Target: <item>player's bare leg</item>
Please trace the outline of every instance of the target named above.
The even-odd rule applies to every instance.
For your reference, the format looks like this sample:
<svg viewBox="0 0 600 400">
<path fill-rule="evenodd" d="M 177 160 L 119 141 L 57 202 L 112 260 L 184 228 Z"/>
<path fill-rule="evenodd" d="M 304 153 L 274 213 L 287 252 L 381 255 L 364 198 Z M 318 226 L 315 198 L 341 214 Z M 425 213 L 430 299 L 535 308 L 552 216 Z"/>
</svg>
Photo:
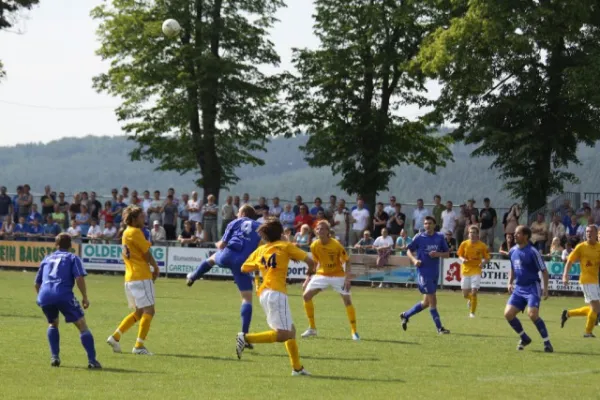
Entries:
<svg viewBox="0 0 600 400">
<path fill-rule="evenodd" d="M 352 302 L 351 295 L 349 294 L 342 294 L 341 297 L 343 301 L 346 311 L 351 328 L 352 339 L 356 341 L 360 340 L 360 337 L 357 332 L 356 323 L 356 314 L 355 309 Z"/>
<path fill-rule="evenodd" d="M 307 338 L 313 336 L 317 336 L 317 331 L 315 322 L 314 309 L 314 304 L 312 300 L 316 295 L 322 291 L 322 289 L 312 289 L 314 290 L 307 291 L 303 294 L 304 306 L 305 311 L 309 322 L 309 328 L 300 336 L 303 338 Z"/>
<path fill-rule="evenodd" d="M 85 318 L 84 317 L 73 323 L 78 329 L 80 333 L 80 340 L 82 345 L 86 351 L 88 358 L 88 369 L 100 369 L 102 368 L 101 364 L 97 361 L 94 340 L 93 336 L 87 325 Z"/>
<path fill-rule="evenodd" d="M 133 354 L 144 355 L 152 355 L 144 345 L 146 338 L 150 329 L 151 322 L 155 314 L 155 310 L 154 305 L 152 305 L 136 310 L 136 315 L 141 309 L 142 313 L 138 331 L 138 335 L 135 346 L 132 351 Z"/>
</svg>

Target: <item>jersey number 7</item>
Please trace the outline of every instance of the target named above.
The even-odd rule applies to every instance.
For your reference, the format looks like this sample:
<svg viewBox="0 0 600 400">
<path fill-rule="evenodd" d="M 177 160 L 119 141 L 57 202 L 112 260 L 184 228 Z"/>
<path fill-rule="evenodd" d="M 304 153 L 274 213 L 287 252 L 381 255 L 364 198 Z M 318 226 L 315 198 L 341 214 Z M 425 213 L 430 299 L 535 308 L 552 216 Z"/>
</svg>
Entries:
<svg viewBox="0 0 600 400">
<path fill-rule="evenodd" d="M 267 268 L 275 268 L 277 267 L 276 258 L 276 254 L 272 254 L 269 258 L 268 260 L 265 260 L 264 256 L 261 261 L 264 267 Z"/>
</svg>

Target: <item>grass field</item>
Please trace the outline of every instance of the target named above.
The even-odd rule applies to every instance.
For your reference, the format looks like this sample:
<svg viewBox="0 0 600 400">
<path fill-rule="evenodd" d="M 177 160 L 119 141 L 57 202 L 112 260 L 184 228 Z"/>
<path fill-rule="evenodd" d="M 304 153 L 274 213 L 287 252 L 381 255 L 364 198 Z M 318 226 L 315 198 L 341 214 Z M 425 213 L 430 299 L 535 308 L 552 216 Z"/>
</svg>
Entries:
<svg viewBox="0 0 600 400">
<path fill-rule="evenodd" d="M 547 324 L 556 352 L 552 354 L 543 353 L 541 340 L 533 324 L 525 318 L 521 318 L 534 343 L 523 352 L 516 352 L 517 337 L 502 317 L 506 295 L 481 294 L 478 318 L 469 320 L 465 303 L 458 292 L 439 292 L 440 311 L 444 325 L 453 332 L 448 336 L 437 336 L 428 311 L 412 318 L 407 332 L 401 331 L 398 314 L 419 299 L 417 290 L 354 288 L 353 293 L 362 340 L 356 343 L 351 340 L 345 312 L 338 295 L 332 292 L 321 293 L 315 300 L 319 338 L 298 341 L 304 367 L 313 373 L 312 377 L 290 377 L 291 370 L 283 344 L 257 345 L 255 350 L 245 352 L 241 362 L 236 358 L 234 340 L 239 327 L 239 302 L 236 287 L 230 282 L 200 281 L 190 290 L 181 279 L 160 279 L 157 283 L 157 311 L 147 343 L 148 348 L 156 354 L 152 357 L 114 354 L 104 341 L 127 312 L 121 276 L 90 275 L 87 280 L 91 305 L 85 316 L 95 337 L 98 358 L 105 368 L 101 371 L 89 371 L 76 329 L 61 323 L 61 368 L 50 368 L 45 319 L 36 305 L 32 284 L 34 273 L 0 271 L 0 359 L 1 399 L 104 399 L 108 398 L 173 399 L 203 398 L 214 399 L 289 398 L 300 399 L 431 398 L 527 398 L 532 399 L 599 398 L 598 373 L 599 339 L 582 339 L 584 319 L 572 319 L 560 330 L 559 319 L 561 309 L 582 305 L 582 298 L 552 298 L 543 303 L 541 313 Z M 292 312 L 299 334 L 307 327 L 298 284 L 289 289 Z M 263 311 L 258 305 L 254 310 L 253 331 L 267 329 Z M 123 348 L 130 351 L 136 335 L 137 326 L 122 338 Z"/>
</svg>

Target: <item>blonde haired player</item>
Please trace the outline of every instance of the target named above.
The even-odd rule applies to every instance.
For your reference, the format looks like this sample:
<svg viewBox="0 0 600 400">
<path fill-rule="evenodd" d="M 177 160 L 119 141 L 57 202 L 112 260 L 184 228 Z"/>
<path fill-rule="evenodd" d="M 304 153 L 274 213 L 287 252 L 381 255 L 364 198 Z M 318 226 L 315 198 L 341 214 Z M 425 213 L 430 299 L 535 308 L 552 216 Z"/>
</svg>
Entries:
<svg viewBox="0 0 600 400">
<path fill-rule="evenodd" d="M 569 281 L 568 274 L 573 264 L 578 261 L 580 262 L 580 279 L 579 283 L 584 294 L 585 300 L 589 305 L 577 309 L 569 310 L 563 310 L 561 317 L 561 329 L 569 318 L 575 316 L 587 316 L 584 338 L 594 338 L 593 330 L 600 310 L 600 288 L 599 284 L 600 260 L 600 243 L 598 243 L 598 228 L 594 225 L 588 225 L 586 228 L 586 241 L 577 245 L 570 254 L 564 268 L 563 277 L 563 282 L 566 286 Z"/>
<path fill-rule="evenodd" d="M 274 219 L 269 219 L 258 228 L 258 232 L 266 243 L 258 247 L 242 265 L 241 272 L 248 273 L 260 270 L 263 281 L 257 292 L 262 306 L 267 317 L 267 322 L 271 330 L 258 333 L 238 333 L 236 340 L 236 351 L 239 359 L 247 344 L 284 342 L 293 369 L 292 376 L 310 375 L 303 367 L 300 361 L 297 343 L 295 339 L 296 335 L 295 327 L 292 321 L 288 300 L 286 285 L 289 260 L 303 261 L 307 263 L 309 272 L 314 271 L 314 263 L 308 254 L 289 242 L 280 240 L 284 230 L 280 222 Z"/>
<path fill-rule="evenodd" d="M 125 265 L 125 291 L 129 306 L 135 311 L 125 317 L 114 333 L 107 339 L 107 343 L 111 346 L 114 352 L 121 353 L 120 340 L 122 335 L 130 329 L 136 322 L 140 321 L 136 343 L 132 351 L 133 354 L 152 355 L 146 348 L 144 343 L 149 331 L 152 319 L 155 313 L 154 282 L 159 274 L 158 266 L 150 251 L 151 244 L 145 237 L 142 231 L 145 221 L 145 216 L 141 208 L 130 204 L 122 214 L 127 225 L 122 237 L 122 255 Z M 148 266 L 152 264 L 153 270 Z"/>
<path fill-rule="evenodd" d="M 464 298 L 468 300 L 468 306 L 470 310 L 470 318 L 474 318 L 478 302 L 477 294 L 480 287 L 482 270 L 484 264 L 488 263 L 491 258 L 486 244 L 479 240 L 479 229 L 476 225 L 469 228 L 469 239 L 460 244 L 457 254 L 461 261 L 461 287 Z"/>
<path fill-rule="evenodd" d="M 314 313 L 313 297 L 323 290 L 331 287 L 340 294 L 344 303 L 351 328 L 352 339 L 357 341 L 360 340 L 356 327 L 356 316 L 355 309 L 353 305 L 350 292 L 351 278 L 351 266 L 349 257 L 343 246 L 335 239 L 331 237 L 331 231 L 330 224 L 326 221 L 319 221 L 316 226 L 316 232 L 318 239 L 312 243 L 310 248 L 313 259 L 319 265 L 315 276 L 308 276 L 303 285 L 304 291 L 303 297 L 304 301 L 304 306 L 309 322 L 309 327 L 301 336 L 305 338 L 317 335 Z"/>
</svg>

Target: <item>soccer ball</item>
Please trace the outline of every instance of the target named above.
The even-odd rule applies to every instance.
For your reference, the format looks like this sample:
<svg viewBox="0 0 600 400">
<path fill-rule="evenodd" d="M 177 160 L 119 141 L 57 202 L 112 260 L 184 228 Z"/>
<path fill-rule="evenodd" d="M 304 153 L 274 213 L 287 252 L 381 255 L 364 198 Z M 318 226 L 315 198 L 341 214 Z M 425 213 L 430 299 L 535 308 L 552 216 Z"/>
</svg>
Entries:
<svg viewBox="0 0 600 400">
<path fill-rule="evenodd" d="M 162 30 L 165 35 L 166 36 L 170 38 L 176 37 L 180 32 L 181 31 L 181 27 L 179 23 L 175 20 L 173 19 L 168 19 L 163 22 L 162 26 Z"/>
</svg>

